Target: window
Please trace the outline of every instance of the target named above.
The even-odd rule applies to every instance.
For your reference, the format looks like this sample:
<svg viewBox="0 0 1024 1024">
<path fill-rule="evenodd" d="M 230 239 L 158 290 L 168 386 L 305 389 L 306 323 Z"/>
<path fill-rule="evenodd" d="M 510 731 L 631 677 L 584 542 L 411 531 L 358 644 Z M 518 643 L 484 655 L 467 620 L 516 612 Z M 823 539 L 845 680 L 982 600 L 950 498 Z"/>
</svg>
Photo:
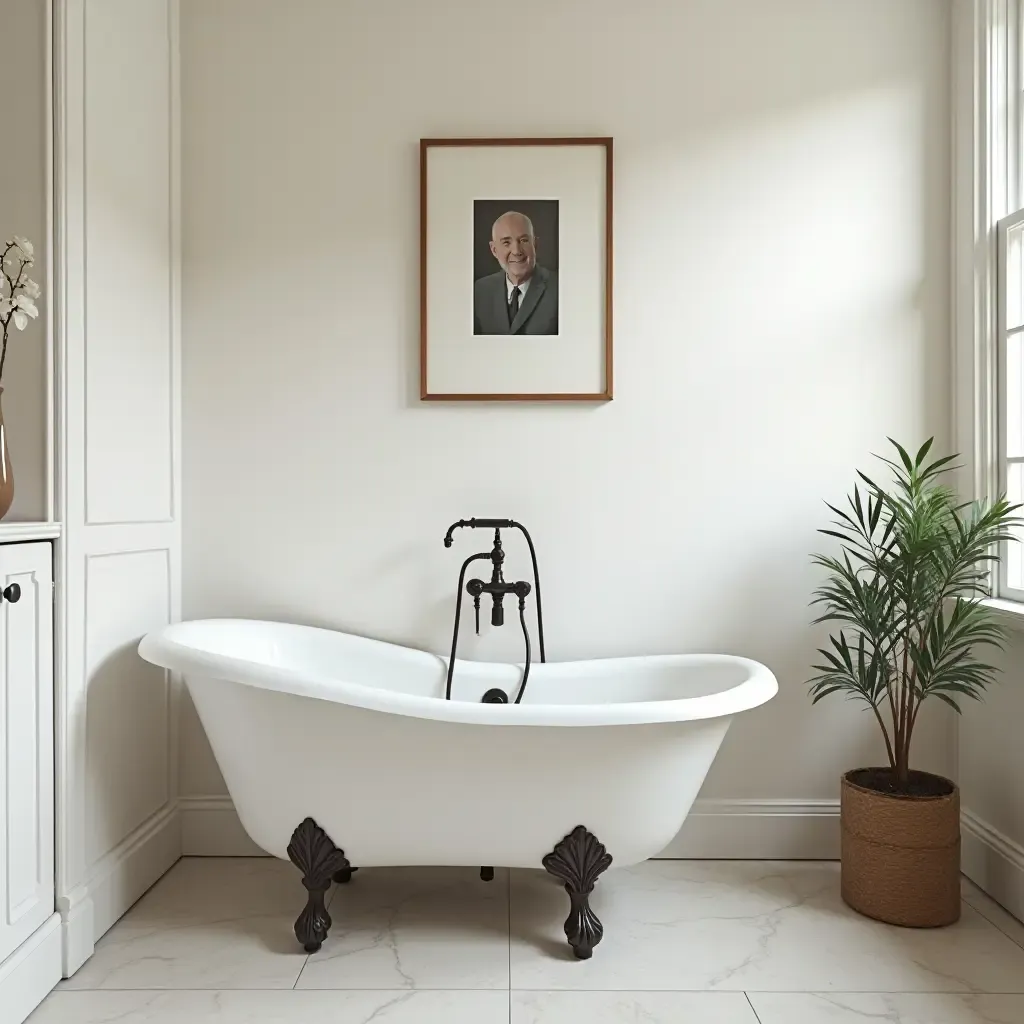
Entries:
<svg viewBox="0 0 1024 1024">
<path fill-rule="evenodd" d="M 999 465 L 998 489 L 1006 494 L 1011 503 L 1024 503 L 1024 208 L 1003 219 L 998 226 L 997 289 L 997 344 L 998 418 L 996 451 Z M 996 590 L 999 597 L 1024 602 L 1024 554 L 1021 543 L 1010 543 L 1002 554 Z M 1024 532 L 1019 539 L 1024 542 Z"/>
<path fill-rule="evenodd" d="M 1009 212 L 996 223 L 995 314 L 992 360 L 995 369 L 994 406 L 988 429 L 996 434 L 986 446 L 995 465 L 990 475 L 991 489 L 1005 494 L 1011 502 L 1024 504 L 1024 175 L 1024 83 L 1020 74 L 1024 64 L 1024 20 L 1021 16 L 1023 0 L 998 0 L 990 5 L 989 93 L 988 187 L 992 213 Z M 994 594 L 1001 599 L 1024 603 L 1024 527 L 1018 531 L 1018 542 L 1003 545 L 997 577 L 991 581 Z"/>
</svg>

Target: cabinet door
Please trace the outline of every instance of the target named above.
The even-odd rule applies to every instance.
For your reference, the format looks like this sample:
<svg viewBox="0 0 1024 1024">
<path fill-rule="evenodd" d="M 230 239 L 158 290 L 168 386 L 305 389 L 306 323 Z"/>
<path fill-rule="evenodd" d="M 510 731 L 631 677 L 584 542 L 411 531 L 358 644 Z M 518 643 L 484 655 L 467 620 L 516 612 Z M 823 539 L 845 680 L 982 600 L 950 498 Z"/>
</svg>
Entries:
<svg viewBox="0 0 1024 1024">
<path fill-rule="evenodd" d="M 53 731 L 52 552 L 50 543 L 0 545 L 0 592 L 15 584 L 21 591 L 16 604 L 5 599 L 0 606 L 0 962 L 8 955 L 54 912 L 54 804 Z"/>
</svg>

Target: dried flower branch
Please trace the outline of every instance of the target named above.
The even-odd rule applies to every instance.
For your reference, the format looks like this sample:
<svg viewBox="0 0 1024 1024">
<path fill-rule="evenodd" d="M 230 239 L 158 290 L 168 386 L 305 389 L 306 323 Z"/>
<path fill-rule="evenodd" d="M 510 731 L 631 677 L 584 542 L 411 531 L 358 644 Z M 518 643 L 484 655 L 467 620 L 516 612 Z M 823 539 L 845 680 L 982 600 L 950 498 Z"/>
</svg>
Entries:
<svg viewBox="0 0 1024 1024">
<path fill-rule="evenodd" d="M 11 324 L 20 331 L 24 331 L 30 319 L 38 317 L 38 309 L 35 303 L 42 293 L 39 284 L 27 276 L 27 271 L 34 263 L 34 248 L 31 242 L 19 235 L 5 242 L 0 260 L 0 326 L 2 330 L 2 350 L 0 354 L 0 383 L 2 381 Z"/>
</svg>

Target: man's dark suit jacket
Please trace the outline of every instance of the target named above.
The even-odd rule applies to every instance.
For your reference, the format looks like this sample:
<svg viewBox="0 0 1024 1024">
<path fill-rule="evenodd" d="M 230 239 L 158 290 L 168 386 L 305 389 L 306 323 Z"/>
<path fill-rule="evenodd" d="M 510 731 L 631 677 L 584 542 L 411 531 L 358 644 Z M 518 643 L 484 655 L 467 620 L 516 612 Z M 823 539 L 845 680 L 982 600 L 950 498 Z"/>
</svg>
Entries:
<svg viewBox="0 0 1024 1024">
<path fill-rule="evenodd" d="M 474 335 L 556 335 L 558 331 L 558 297 L 557 274 L 537 265 L 534 271 L 515 320 L 509 324 L 506 277 L 503 270 L 475 281 L 474 288 Z"/>
</svg>

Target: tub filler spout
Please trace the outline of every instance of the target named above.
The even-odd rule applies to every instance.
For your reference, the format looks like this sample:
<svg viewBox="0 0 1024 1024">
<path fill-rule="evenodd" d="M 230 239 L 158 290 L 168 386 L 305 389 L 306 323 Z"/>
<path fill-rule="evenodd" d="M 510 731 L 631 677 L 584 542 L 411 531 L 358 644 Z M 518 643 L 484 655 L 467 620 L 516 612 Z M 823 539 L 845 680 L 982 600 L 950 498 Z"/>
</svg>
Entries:
<svg viewBox="0 0 1024 1024">
<path fill-rule="evenodd" d="M 526 528 L 513 520 L 475 519 L 461 520 L 449 527 L 444 539 L 445 547 L 451 547 L 455 530 L 461 527 L 482 528 L 494 528 L 492 551 L 477 553 L 468 557 L 462 565 L 459 576 L 451 650 L 446 681 L 445 700 L 451 700 L 453 678 L 461 619 L 461 610 L 463 590 L 473 598 L 476 634 L 480 634 L 480 610 L 482 595 L 491 597 L 491 625 L 498 628 L 504 624 L 504 600 L 506 596 L 515 596 L 518 600 L 519 619 L 524 640 L 525 658 L 523 672 L 513 704 L 521 703 L 529 679 L 532 660 L 531 640 L 526 620 L 526 601 L 532 590 L 536 593 L 538 633 L 541 663 L 545 661 L 543 622 L 540 600 L 539 576 L 536 555 L 532 540 Z M 508 582 L 504 579 L 503 568 L 505 555 L 500 532 L 502 528 L 516 528 L 522 531 L 528 542 L 532 561 L 534 578 L 533 586 L 527 581 Z M 487 560 L 493 564 L 489 582 L 475 577 L 465 582 L 466 570 L 473 562 Z M 508 703 L 508 694 L 504 700 L 495 702 Z"/>
</svg>

